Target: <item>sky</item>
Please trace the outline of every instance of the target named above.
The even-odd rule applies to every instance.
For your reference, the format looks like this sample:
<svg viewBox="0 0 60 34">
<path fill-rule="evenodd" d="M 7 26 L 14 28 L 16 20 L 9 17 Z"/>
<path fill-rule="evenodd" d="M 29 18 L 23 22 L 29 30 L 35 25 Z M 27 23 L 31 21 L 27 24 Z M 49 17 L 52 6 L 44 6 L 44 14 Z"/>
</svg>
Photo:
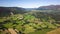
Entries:
<svg viewBox="0 0 60 34">
<path fill-rule="evenodd" d="M 41 6 L 54 5 L 60 5 L 60 0 L 0 0 L 0 6 L 9 7 L 17 7 L 30 8 L 36 8 Z"/>
</svg>

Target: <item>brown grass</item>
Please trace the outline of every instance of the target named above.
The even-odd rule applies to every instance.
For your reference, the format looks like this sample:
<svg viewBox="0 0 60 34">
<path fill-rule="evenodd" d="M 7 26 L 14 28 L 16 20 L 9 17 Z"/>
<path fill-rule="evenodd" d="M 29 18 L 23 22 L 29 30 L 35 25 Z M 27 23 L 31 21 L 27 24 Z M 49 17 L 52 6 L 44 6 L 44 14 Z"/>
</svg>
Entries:
<svg viewBox="0 0 60 34">
<path fill-rule="evenodd" d="M 58 28 L 52 31 L 46 33 L 48 34 L 60 34 L 60 28 Z"/>
</svg>

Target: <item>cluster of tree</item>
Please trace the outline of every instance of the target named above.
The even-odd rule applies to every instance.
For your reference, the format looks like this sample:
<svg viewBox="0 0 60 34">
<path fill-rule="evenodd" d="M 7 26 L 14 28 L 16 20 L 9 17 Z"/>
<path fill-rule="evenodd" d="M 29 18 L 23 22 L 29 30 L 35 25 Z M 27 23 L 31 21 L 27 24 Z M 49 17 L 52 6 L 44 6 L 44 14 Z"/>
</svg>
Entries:
<svg viewBox="0 0 60 34">
<path fill-rule="evenodd" d="M 57 21 L 60 21 L 60 10 L 34 10 L 36 11 L 32 11 L 28 13 L 31 14 L 37 18 L 43 19 L 47 19 L 45 20 L 48 21 L 48 17 L 50 17 L 56 21 L 56 23 L 60 23 L 60 22 Z"/>
<path fill-rule="evenodd" d="M 58 26 L 60 26 L 60 25 L 57 24 L 56 23 L 51 23 L 54 22 L 53 19 L 52 19 L 50 17 L 48 18 L 49 21 L 46 21 L 46 19 L 39 19 L 32 15 L 29 15 L 29 14 L 28 15 L 21 15 L 19 14 L 19 15 L 11 15 L 10 17 L 7 17 L 8 19 L 4 21 L 3 19 L 3 22 L 0 22 L 1 25 L 3 26 L 0 26 L 1 29 L 5 30 L 6 28 L 7 30 L 13 29 L 14 31 L 16 31 L 17 33 L 20 33 L 20 34 L 27 34 L 31 32 L 34 32 L 38 30 L 41 30 L 45 28 L 50 28 L 50 29 L 54 29 L 57 28 Z M 52 22 L 50 22 L 50 19 Z M 42 21 L 41 21 L 42 20 Z M 2 24 L 1 24 L 2 23 Z"/>
</svg>

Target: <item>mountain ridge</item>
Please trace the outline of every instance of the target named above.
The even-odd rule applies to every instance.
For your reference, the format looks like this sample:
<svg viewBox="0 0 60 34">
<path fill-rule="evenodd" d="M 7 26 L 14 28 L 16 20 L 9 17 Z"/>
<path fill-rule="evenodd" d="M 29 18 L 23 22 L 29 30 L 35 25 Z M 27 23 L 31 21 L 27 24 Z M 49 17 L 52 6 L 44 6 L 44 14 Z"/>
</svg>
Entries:
<svg viewBox="0 0 60 34">
<path fill-rule="evenodd" d="M 60 5 L 50 5 L 46 6 L 41 6 L 36 9 L 38 10 L 60 10 Z"/>
</svg>

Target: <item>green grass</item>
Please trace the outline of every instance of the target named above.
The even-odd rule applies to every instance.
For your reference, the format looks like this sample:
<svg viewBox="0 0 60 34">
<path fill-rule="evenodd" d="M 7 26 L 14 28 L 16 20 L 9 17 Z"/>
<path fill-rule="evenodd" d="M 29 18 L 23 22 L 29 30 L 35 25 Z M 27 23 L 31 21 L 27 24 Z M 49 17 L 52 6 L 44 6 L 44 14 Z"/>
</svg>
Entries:
<svg viewBox="0 0 60 34">
<path fill-rule="evenodd" d="M 43 30 L 40 30 L 33 32 L 27 34 L 45 34 L 53 29 L 41 29 Z"/>
</svg>

